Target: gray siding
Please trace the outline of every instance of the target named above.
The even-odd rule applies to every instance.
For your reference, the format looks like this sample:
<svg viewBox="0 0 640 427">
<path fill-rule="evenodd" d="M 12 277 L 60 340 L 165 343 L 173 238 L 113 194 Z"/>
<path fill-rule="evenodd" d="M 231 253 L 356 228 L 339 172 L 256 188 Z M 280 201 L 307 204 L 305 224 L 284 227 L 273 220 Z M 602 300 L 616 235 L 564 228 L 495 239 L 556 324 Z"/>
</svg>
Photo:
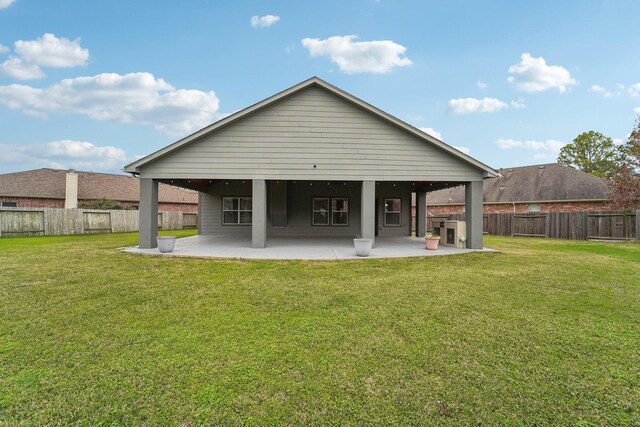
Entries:
<svg viewBox="0 0 640 427">
<path fill-rule="evenodd" d="M 252 192 L 251 181 L 248 180 L 243 183 L 242 181 L 235 181 L 221 182 L 212 186 L 209 193 L 200 193 L 199 206 L 200 227 L 199 234 L 204 235 L 208 235 L 251 236 L 251 225 L 222 225 L 222 198 L 227 196 L 250 197 Z"/>
<path fill-rule="evenodd" d="M 156 160 L 141 169 L 141 177 L 185 179 L 286 179 L 291 180 L 314 179 L 398 181 L 407 180 L 469 181 L 482 179 L 482 172 L 478 169 L 368 112 L 317 87 L 311 87 L 271 105 L 189 144 L 165 157 Z"/>
<path fill-rule="evenodd" d="M 353 181 L 330 182 L 326 181 L 287 181 L 286 186 L 286 226 L 272 226 L 271 209 L 268 209 L 267 236 L 294 237 L 356 237 L 360 232 L 361 182 Z M 251 181 L 247 180 L 243 185 L 241 181 L 228 180 L 219 182 L 211 187 L 208 193 L 201 193 L 200 202 L 200 235 L 251 235 L 251 227 L 245 225 L 231 226 L 222 224 L 222 198 L 226 196 L 251 196 Z M 410 234 L 410 224 L 411 184 L 399 184 L 381 183 L 376 186 L 376 193 L 378 216 L 378 231 L 380 236 L 404 236 Z M 311 222 L 312 202 L 313 197 L 347 197 L 349 201 L 349 226 L 313 226 Z M 384 197 L 402 197 L 402 226 L 384 227 Z M 270 193 L 266 203 L 270 203 Z"/>
</svg>

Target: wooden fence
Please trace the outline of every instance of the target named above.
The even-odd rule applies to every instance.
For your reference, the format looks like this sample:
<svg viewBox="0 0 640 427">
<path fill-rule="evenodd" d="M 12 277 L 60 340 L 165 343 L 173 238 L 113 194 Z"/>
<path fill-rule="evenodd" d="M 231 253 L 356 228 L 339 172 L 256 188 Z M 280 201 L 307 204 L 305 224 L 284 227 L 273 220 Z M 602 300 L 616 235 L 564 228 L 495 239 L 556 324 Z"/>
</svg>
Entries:
<svg viewBox="0 0 640 427">
<path fill-rule="evenodd" d="M 100 233 L 131 232 L 138 231 L 139 225 L 139 212 L 135 210 L 106 210 L 84 209 L 38 208 L 8 208 L 2 207 L 0 211 L 0 237 L 62 235 Z M 175 211 L 167 211 L 158 213 L 158 224 L 161 229 L 172 229 L 197 228 L 197 213 Z"/>
<path fill-rule="evenodd" d="M 495 213 L 483 215 L 483 231 L 488 235 L 511 236 L 544 237 L 574 240 L 640 240 L 640 210 L 635 213 L 605 212 L 562 212 L 519 214 L 507 213 L 501 214 Z M 452 214 L 450 215 L 441 215 L 429 216 L 427 220 L 427 229 L 432 230 L 435 223 L 449 219 L 454 220 L 464 220 L 465 214 Z"/>
</svg>

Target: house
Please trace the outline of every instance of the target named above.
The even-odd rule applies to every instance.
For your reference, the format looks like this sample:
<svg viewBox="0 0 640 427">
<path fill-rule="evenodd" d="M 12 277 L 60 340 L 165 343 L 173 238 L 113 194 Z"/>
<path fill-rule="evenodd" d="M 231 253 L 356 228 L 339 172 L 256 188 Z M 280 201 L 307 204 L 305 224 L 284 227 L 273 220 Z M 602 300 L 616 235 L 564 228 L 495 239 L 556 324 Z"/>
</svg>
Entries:
<svg viewBox="0 0 640 427">
<path fill-rule="evenodd" d="M 266 247 L 269 236 L 303 237 L 334 236 L 374 238 L 378 236 L 408 236 L 411 232 L 411 197 L 414 192 L 420 205 L 425 206 L 426 192 L 452 185 L 464 185 L 467 215 L 467 247 L 482 248 L 482 184 L 485 177 L 497 176 L 497 171 L 375 107 L 318 78 L 313 77 L 221 120 L 125 167 L 125 171 L 140 177 L 140 248 L 156 248 L 158 183 L 167 183 L 199 191 L 199 233 L 205 235 L 250 236 L 254 248 Z M 426 217 L 422 214 L 418 219 L 418 228 L 424 232 Z"/>
<path fill-rule="evenodd" d="M 140 186 L 138 180 L 128 175 L 122 175 L 88 172 L 80 172 L 45 168 L 12 173 L 0 174 L 0 206 L 7 207 L 27 207 L 31 208 L 46 207 L 56 208 L 75 207 L 80 204 L 102 199 L 115 201 L 124 207 L 137 208 L 140 200 L 139 190 Z M 161 211 L 172 211 L 197 212 L 198 195 L 195 191 L 169 185 L 163 183 L 159 189 L 159 207 Z"/>
<path fill-rule="evenodd" d="M 572 168 L 553 163 L 547 164 L 500 169 L 500 176 L 485 179 L 483 189 L 484 213 L 570 212 L 583 211 L 604 211 L 611 210 L 607 197 L 607 184 L 606 180 Z M 464 212 L 464 189 L 459 187 L 440 190 L 430 193 L 427 198 L 428 215 L 458 214 Z"/>
</svg>

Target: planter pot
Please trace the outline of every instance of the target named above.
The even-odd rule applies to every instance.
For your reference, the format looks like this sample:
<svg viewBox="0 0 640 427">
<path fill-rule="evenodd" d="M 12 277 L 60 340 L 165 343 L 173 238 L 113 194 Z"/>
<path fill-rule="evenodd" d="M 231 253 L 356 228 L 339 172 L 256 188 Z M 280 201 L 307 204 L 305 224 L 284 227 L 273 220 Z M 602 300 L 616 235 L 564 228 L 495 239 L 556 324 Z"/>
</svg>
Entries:
<svg viewBox="0 0 640 427">
<path fill-rule="evenodd" d="M 373 241 L 372 239 L 358 238 L 353 239 L 355 248 L 357 256 L 365 257 L 369 256 L 371 251 Z"/>
<path fill-rule="evenodd" d="M 173 251 L 174 249 L 176 237 L 174 236 L 158 236 L 157 239 L 158 248 L 161 253 L 169 253 Z"/>
<path fill-rule="evenodd" d="M 425 248 L 429 250 L 437 250 L 440 239 L 440 237 L 425 237 Z"/>
</svg>

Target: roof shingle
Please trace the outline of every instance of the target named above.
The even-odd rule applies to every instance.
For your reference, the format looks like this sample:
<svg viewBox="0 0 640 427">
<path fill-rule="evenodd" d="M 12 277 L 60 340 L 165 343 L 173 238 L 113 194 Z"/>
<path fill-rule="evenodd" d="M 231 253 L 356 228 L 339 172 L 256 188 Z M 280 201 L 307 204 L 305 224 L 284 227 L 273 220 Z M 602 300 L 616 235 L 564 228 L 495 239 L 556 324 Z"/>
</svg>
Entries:
<svg viewBox="0 0 640 427">
<path fill-rule="evenodd" d="M 605 180 L 578 170 L 553 163 L 551 164 L 537 165 L 500 169 L 501 176 L 496 178 L 485 178 L 483 185 L 483 199 L 485 203 L 526 202 L 574 200 L 606 200 L 607 185 Z M 427 195 L 427 204 L 457 204 L 464 203 L 464 187 L 461 186 L 432 192 Z"/>
<path fill-rule="evenodd" d="M 44 168 L 5 174 L 0 174 L 0 196 L 9 197 L 65 199 L 65 187 L 67 170 L 60 170 Z M 78 178 L 78 200 L 92 200 L 103 199 L 119 201 L 139 201 L 139 179 L 130 176 L 89 172 L 77 172 Z M 158 191 L 158 201 L 165 203 L 190 203 L 194 204 L 198 202 L 198 194 L 194 191 L 160 183 Z"/>
</svg>

